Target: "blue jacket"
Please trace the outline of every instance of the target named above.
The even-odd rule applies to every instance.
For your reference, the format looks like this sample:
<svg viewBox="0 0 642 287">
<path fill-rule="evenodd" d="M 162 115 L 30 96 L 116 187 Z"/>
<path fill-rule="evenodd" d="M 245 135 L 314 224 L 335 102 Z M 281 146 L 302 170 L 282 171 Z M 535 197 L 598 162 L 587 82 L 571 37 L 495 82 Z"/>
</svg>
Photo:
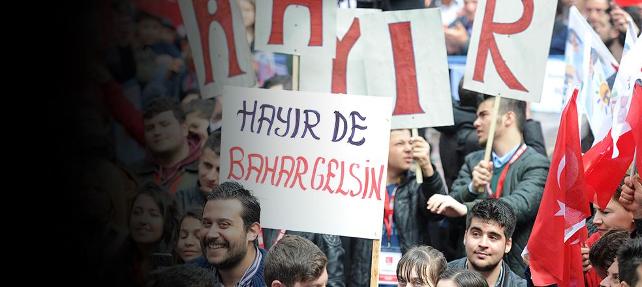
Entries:
<svg viewBox="0 0 642 287">
<path fill-rule="evenodd" d="M 267 253 L 264 249 L 258 249 L 262 256 L 259 264 L 257 272 L 252 276 L 250 281 L 245 286 L 250 286 L 255 287 L 266 286 L 264 280 L 264 263 Z M 223 285 L 216 269 L 213 265 L 208 262 L 206 257 L 201 256 L 188 264 L 194 264 L 202 268 L 210 270 L 214 272 L 216 276 L 215 277 L 217 280 L 213 286 L 223 286 Z"/>
</svg>

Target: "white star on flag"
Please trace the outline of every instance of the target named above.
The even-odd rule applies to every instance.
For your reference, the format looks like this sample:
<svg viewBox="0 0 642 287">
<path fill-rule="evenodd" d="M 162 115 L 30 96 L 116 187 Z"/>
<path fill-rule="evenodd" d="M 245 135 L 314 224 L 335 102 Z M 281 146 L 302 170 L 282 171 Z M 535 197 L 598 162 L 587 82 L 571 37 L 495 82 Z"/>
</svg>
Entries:
<svg viewBox="0 0 642 287">
<path fill-rule="evenodd" d="M 582 212 L 572 208 L 566 208 L 566 204 L 558 200 L 557 200 L 560 210 L 553 216 L 561 216 L 565 218 L 565 225 L 569 227 L 564 230 L 564 243 L 579 230 L 585 225 L 585 220 Z"/>
</svg>

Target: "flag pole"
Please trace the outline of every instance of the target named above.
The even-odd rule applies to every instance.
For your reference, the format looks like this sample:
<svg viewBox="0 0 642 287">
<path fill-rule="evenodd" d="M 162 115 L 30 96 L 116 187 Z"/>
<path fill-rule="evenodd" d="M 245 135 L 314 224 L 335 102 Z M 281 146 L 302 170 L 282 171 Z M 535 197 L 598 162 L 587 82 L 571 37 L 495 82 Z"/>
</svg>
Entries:
<svg viewBox="0 0 642 287">
<path fill-rule="evenodd" d="M 492 115 L 491 116 L 491 124 L 489 132 L 487 136 L 487 141 L 484 156 L 484 161 L 489 161 L 490 159 L 495 132 L 500 103 L 501 99 L 501 94 L 495 97 Z M 485 188 L 481 186 L 478 190 L 479 193 L 483 193 Z M 491 177 L 492 175 L 492 169 L 491 171 Z"/>
<path fill-rule="evenodd" d="M 293 55 L 292 80 L 292 85 L 293 91 L 299 91 L 299 80 L 300 60 L 300 56 L 298 55 Z"/>
<path fill-rule="evenodd" d="M 415 166 L 416 180 L 416 182 L 420 184 L 423 183 L 423 176 L 421 166 L 420 167 L 417 163 Z M 412 137 L 417 137 L 418 135 L 418 129 L 416 128 L 412 128 L 411 131 Z"/>
<path fill-rule="evenodd" d="M 378 287 L 379 271 L 379 260 L 381 245 L 381 240 L 379 239 L 375 239 L 372 244 L 371 271 L 370 287 Z"/>
</svg>

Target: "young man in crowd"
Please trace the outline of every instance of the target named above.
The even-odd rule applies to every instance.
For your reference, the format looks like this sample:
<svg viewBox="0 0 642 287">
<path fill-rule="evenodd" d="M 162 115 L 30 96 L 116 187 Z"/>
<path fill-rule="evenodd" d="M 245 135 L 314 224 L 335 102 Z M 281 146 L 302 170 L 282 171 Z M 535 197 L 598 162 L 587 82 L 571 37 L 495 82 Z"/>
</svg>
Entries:
<svg viewBox="0 0 642 287">
<path fill-rule="evenodd" d="M 220 159 L 221 131 L 217 130 L 210 135 L 204 145 L 198 163 L 198 180 L 191 188 L 179 190 L 176 194 L 177 205 L 181 215 L 186 211 L 195 207 L 202 208 L 205 204 L 207 200 L 207 193 L 213 191 L 219 183 Z"/>
<path fill-rule="evenodd" d="M 428 209 L 432 212 L 445 215 L 449 217 L 458 218 L 465 216 L 473 205 L 480 200 L 487 198 L 498 198 L 513 207 L 517 220 L 511 248 L 506 260 L 511 269 L 520 276 L 524 276 L 525 265 L 521 258 L 521 254 L 525 247 L 534 223 L 542 196 L 549 168 L 549 160 L 544 156 L 531 147 L 525 144 L 523 136 L 526 102 L 510 99 L 502 99 L 497 117 L 497 122 L 492 149 L 491 161 L 483 160 L 485 150 L 473 152 L 467 156 L 457 178 L 453 184 L 450 195 L 433 195 L 428 202 Z M 489 97 L 481 102 L 477 110 L 477 118 L 474 123 L 478 136 L 480 145 L 486 145 L 489 135 L 494 97 Z"/>
<path fill-rule="evenodd" d="M 208 194 L 208 198 L 203 211 L 203 227 L 200 233 L 204 256 L 195 260 L 194 264 L 213 271 L 216 275 L 217 281 L 224 286 L 240 286 L 244 287 L 263 286 L 264 282 L 263 275 L 265 251 L 257 247 L 256 243 L 260 230 L 260 204 L 251 192 L 238 183 L 234 182 L 226 182 L 217 186 L 214 191 Z"/>
<path fill-rule="evenodd" d="M 506 202 L 496 199 L 485 199 L 476 203 L 468 213 L 466 224 L 466 231 L 464 237 L 464 242 L 466 253 L 466 257 L 449 262 L 448 269 L 466 269 L 478 272 L 482 275 L 487 282 L 489 286 L 526 286 L 526 281 L 513 272 L 503 258 L 513 247 L 513 241 L 512 237 L 516 224 L 516 216 L 512 208 Z"/>
<path fill-rule="evenodd" d="M 398 258 L 413 246 L 424 245 L 431 245 L 431 239 L 430 226 L 436 225 L 432 214 L 426 211 L 426 203 L 429 198 L 436 194 L 446 195 L 446 189 L 441 178 L 430 160 L 430 147 L 424 138 L 420 136 L 412 137 L 409 129 L 399 129 L 390 131 L 388 163 L 382 236 L 381 246 L 383 252 L 398 253 Z M 362 286 L 369 284 L 370 276 L 372 240 L 353 239 L 351 262 L 351 285 Z M 417 183 L 413 162 L 422 170 L 423 183 Z"/>
<path fill-rule="evenodd" d="M 270 249 L 265 260 L 265 285 L 272 287 L 285 287 L 308 286 L 313 287 L 322 286 L 326 286 L 328 279 L 327 264 L 328 260 L 324 253 L 313 243 L 305 238 L 294 235 L 286 235 L 276 244 Z"/>
<path fill-rule="evenodd" d="M 137 177 L 140 182 L 147 181 L 152 181 L 166 188 L 171 194 L 175 194 L 178 190 L 190 188 L 197 179 L 197 160 L 200 155 L 200 144 L 197 139 L 188 138 L 188 130 L 185 124 L 185 117 L 178 104 L 169 98 L 161 97 L 153 100 L 146 107 L 143 114 L 144 124 L 144 134 L 145 142 L 148 152 L 147 158 L 133 166 L 132 171 Z"/>
</svg>

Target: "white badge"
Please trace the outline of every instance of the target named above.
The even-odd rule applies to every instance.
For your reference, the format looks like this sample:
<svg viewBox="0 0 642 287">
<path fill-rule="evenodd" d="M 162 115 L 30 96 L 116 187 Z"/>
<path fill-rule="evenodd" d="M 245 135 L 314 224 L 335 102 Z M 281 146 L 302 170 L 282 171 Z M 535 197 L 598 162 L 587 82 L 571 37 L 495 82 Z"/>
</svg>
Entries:
<svg viewBox="0 0 642 287">
<path fill-rule="evenodd" d="M 397 280 L 396 271 L 398 263 L 403 255 L 399 252 L 390 252 L 382 250 L 379 257 L 379 284 L 392 284 L 397 285 L 398 281 Z"/>
</svg>

